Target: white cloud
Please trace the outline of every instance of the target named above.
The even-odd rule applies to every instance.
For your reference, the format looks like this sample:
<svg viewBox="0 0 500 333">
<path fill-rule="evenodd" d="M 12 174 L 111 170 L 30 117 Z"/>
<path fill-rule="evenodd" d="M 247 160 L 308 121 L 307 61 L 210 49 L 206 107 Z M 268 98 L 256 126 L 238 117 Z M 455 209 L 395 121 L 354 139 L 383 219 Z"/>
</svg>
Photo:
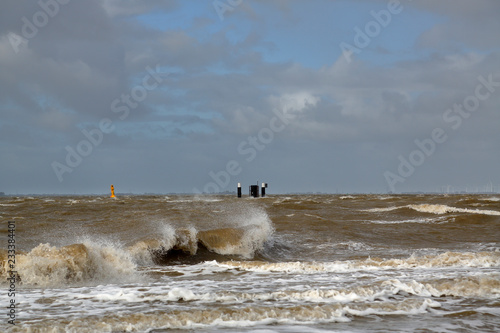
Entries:
<svg viewBox="0 0 500 333">
<path fill-rule="evenodd" d="M 310 93 L 311 92 L 302 91 L 300 92 L 283 94 L 279 96 L 270 96 L 269 100 L 272 106 L 279 109 L 281 112 L 290 113 L 298 112 L 302 112 L 307 108 L 316 106 L 321 99 L 321 98 Z"/>
</svg>

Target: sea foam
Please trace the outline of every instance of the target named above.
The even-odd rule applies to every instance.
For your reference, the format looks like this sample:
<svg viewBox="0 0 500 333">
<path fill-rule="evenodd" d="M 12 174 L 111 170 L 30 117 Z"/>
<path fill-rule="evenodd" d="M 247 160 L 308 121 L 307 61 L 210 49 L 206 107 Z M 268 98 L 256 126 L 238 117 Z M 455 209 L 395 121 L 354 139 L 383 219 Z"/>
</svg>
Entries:
<svg viewBox="0 0 500 333">
<path fill-rule="evenodd" d="M 387 212 L 402 209 L 408 208 L 419 212 L 426 213 L 438 214 L 455 213 L 463 213 L 478 214 L 489 215 L 500 216 L 500 211 L 488 210 L 471 209 L 465 208 L 460 208 L 437 204 L 411 204 L 413 205 L 397 206 L 367 209 L 363 211 L 370 212 Z"/>
<path fill-rule="evenodd" d="M 18 279 L 22 285 L 45 287 L 79 284 L 98 283 L 109 281 L 117 282 L 132 279 L 136 274 L 136 266 L 129 254 L 118 246 L 109 244 L 101 244 L 94 242 L 86 242 L 60 247 L 52 246 L 47 243 L 39 245 L 28 252 L 18 254 L 16 258 L 16 268 Z M 1 274 L 4 278 L 8 272 L 7 261 L 4 259 Z"/>
</svg>

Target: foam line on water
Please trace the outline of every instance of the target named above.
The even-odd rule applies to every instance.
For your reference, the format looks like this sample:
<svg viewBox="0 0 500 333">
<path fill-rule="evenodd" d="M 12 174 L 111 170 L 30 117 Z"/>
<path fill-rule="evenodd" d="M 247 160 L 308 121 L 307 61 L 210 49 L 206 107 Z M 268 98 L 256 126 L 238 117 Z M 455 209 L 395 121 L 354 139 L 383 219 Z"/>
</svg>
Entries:
<svg viewBox="0 0 500 333">
<path fill-rule="evenodd" d="M 467 252 L 463 253 L 453 252 L 446 252 L 438 255 L 414 256 L 404 259 L 390 259 L 370 258 L 359 260 L 353 260 L 329 262 L 284 262 L 274 263 L 255 261 L 229 261 L 216 264 L 222 267 L 233 268 L 237 268 L 243 270 L 259 272 L 272 272 L 295 273 L 310 274 L 326 272 L 348 272 L 364 270 L 415 269 L 452 267 L 484 267 L 488 268 L 493 267 L 500 267 L 500 253 L 496 252 L 485 252 L 475 253 Z"/>
<path fill-rule="evenodd" d="M 216 305 L 200 309 L 194 308 L 152 312 L 130 313 L 123 312 L 119 315 L 108 313 L 104 315 L 75 318 L 69 322 L 65 319 L 52 320 L 50 328 L 41 323 L 35 321 L 25 323 L 31 330 L 39 332 L 52 332 L 53 330 L 86 332 L 105 331 L 145 331 L 153 329 L 198 329 L 215 327 L 220 328 L 244 328 L 259 325 L 285 325 L 318 324 L 341 322 L 350 322 L 353 316 L 365 317 L 375 315 L 410 315 L 426 313 L 432 308 L 440 307 L 440 303 L 427 299 L 406 299 L 399 302 L 384 302 L 340 304 L 324 304 L 320 306 L 316 304 L 276 305 L 272 306 L 252 304 L 228 308 L 224 306 Z"/>
<path fill-rule="evenodd" d="M 439 214 L 454 213 L 461 213 L 480 214 L 487 215 L 500 216 L 500 211 L 463 208 L 452 207 L 450 206 L 438 204 L 411 204 L 411 205 L 374 208 L 362 210 L 368 212 L 387 212 L 407 208 L 420 212 L 425 213 Z"/>
</svg>

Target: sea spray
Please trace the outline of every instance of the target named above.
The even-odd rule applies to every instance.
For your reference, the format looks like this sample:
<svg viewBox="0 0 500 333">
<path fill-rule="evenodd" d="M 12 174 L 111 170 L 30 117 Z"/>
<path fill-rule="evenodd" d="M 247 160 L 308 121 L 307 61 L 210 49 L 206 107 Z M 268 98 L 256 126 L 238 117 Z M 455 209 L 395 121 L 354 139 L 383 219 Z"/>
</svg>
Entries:
<svg viewBox="0 0 500 333">
<path fill-rule="evenodd" d="M 216 247 L 210 246 L 216 253 L 228 255 L 228 254 L 239 255 L 248 259 L 253 257 L 257 251 L 263 250 L 265 243 L 271 240 L 274 230 L 271 220 L 265 210 L 259 208 L 244 206 L 239 209 L 235 215 L 230 215 L 232 225 L 235 225 L 230 232 L 228 229 L 223 229 L 219 238 L 223 243 Z"/>
<path fill-rule="evenodd" d="M 29 252 L 18 256 L 17 272 L 22 285 L 27 286 L 49 287 L 56 286 L 94 283 L 115 282 L 133 279 L 137 275 L 136 266 L 127 252 L 115 245 L 87 241 L 83 243 L 73 244 L 61 247 L 52 246 L 47 243 L 38 245 Z"/>
<path fill-rule="evenodd" d="M 140 265 L 146 265 L 151 263 L 166 264 L 170 261 L 169 258 L 181 256 L 192 256 L 197 254 L 200 247 L 216 254 L 223 255 L 233 255 L 248 259 L 253 257 L 257 251 L 263 250 L 264 246 L 271 238 L 274 231 L 271 220 L 264 210 L 253 207 L 243 207 L 235 212 L 228 210 L 222 210 L 218 220 L 209 222 L 210 229 L 198 230 L 192 226 L 185 228 L 176 228 L 169 223 L 157 224 L 159 236 L 140 240 L 128 248 L 136 263 Z"/>
</svg>

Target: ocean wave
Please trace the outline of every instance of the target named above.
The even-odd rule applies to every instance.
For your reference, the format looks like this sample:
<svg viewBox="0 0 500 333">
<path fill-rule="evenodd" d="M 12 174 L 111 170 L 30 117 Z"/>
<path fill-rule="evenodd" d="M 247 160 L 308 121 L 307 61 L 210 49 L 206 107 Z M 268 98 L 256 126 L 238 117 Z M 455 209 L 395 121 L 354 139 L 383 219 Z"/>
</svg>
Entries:
<svg viewBox="0 0 500 333">
<path fill-rule="evenodd" d="M 500 201 L 500 197 L 488 197 L 486 198 L 480 198 L 479 200 L 485 201 L 498 202 Z"/>
<path fill-rule="evenodd" d="M 236 256 L 248 259 L 253 258 L 256 252 L 264 249 L 265 243 L 270 240 L 272 229 L 269 225 L 248 225 L 248 226 L 237 228 L 225 228 L 205 230 L 198 231 L 194 228 L 186 229 L 176 229 L 169 238 L 140 240 L 128 249 L 138 263 L 143 264 L 156 263 L 156 264 L 185 263 L 193 263 L 220 258 L 216 255 L 225 256 Z"/>
<path fill-rule="evenodd" d="M 328 221 L 326 220 L 329 220 L 318 215 L 312 214 L 310 214 L 304 213 L 304 216 L 316 218 L 315 219 L 324 220 Z"/>
<path fill-rule="evenodd" d="M 196 195 L 192 197 L 192 201 L 209 202 L 219 202 L 223 200 L 223 199 L 217 197 L 213 197 L 209 195 Z"/>
<path fill-rule="evenodd" d="M 205 309 L 174 310 L 166 312 L 161 311 L 140 313 L 126 313 L 118 315 L 112 314 L 75 319 L 69 322 L 63 319 L 58 319 L 51 321 L 51 329 L 35 322 L 29 325 L 31 330 L 39 332 L 50 332 L 54 330 L 86 332 L 105 331 L 147 331 L 153 328 L 162 329 L 195 329 L 215 327 L 220 328 L 240 328 L 260 325 L 287 324 L 291 325 L 317 323 L 351 322 L 353 316 L 417 314 L 426 313 L 432 308 L 440 307 L 441 304 L 430 299 L 409 299 L 399 302 L 381 302 L 365 304 L 325 304 L 320 306 L 316 304 L 296 305 L 248 305 L 228 309 L 227 307 L 215 305 Z"/>
<path fill-rule="evenodd" d="M 391 206 L 393 207 L 387 207 L 377 208 L 365 209 L 361 211 L 370 212 L 386 212 L 400 209 L 408 207 L 409 206 Z"/>
<path fill-rule="evenodd" d="M 199 230 L 192 226 L 188 228 L 175 228 L 168 224 L 162 225 L 160 236 L 138 241 L 128 249 L 137 262 L 144 265 L 152 263 L 163 264 L 186 262 L 194 263 L 214 259 L 214 254 L 236 256 L 247 259 L 253 258 L 257 252 L 263 250 L 267 242 L 271 241 L 274 230 L 270 219 L 265 211 L 257 209 L 253 209 L 242 213 L 231 222 L 232 226 Z"/>
<path fill-rule="evenodd" d="M 46 287 L 94 282 L 99 283 L 107 281 L 122 281 L 132 279 L 136 276 L 136 265 L 128 253 L 115 245 L 101 244 L 93 242 L 87 242 L 60 247 L 56 247 L 49 244 L 40 244 L 29 252 L 16 254 L 16 265 L 17 279 L 23 285 Z M 6 254 L 3 254 L 1 260 L 0 275 L 4 281 L 10 276 Z"/>
<path fill-rule="evenodd" d="M 485 275 L 456 278 L 452 280 L 448 279 L 436 281 L 420 282 L 414 280 L 405 282 L 396 279 L 385 281 L 383 284 L 391 287 L 394 293 L 398 293 L 403 292 L 414 295 L 426 297 L 432 296 L 437 297 L 451 296 L 454 297 L 469 297 L 498 298 L 500 295 L 500 274 L 485 274 Z"/>
<path fill-rule="evenodd" d="M 489 215 L 500 216 L 500 211 L 486 210 L 473 209 L 452 207 L 451 206 L 436 204 L 420 204 L 416 205 L 394 206 L 390 207 L 374 208 L 362 210 L 368 212 L 385 212 L 408 208 L 419 212 L 426 213 L 438 214 L 455 213 L 463 213 L 478 214 Z"/>
<path fill-rule="evenodd" d="M 194 227 L 176 228 L 167 223 L 160 225 L 154 237 L 136 240 L 131 246 L 125 247 L 120 243 L 105 241 L 99 242 L 83 240 L 67 246 L 57 247 L 48 243 L 40 244 L 27 253 L 18 253 L 16 259 L 16 268 L 19 279 L 23 285 L 42 286 L 42 287 L 59 285 L 86 284 L 96 282 L 121 281 L 123 277 L 138 277 L 137 267 L 158 264 L 163 265 L 184 263 L 189 264 L 216 259 L 229 258 L 252 259 L 258 251 L 264 250 L 268 242 L 271 241 L 274 229 L 266 211 L 258 209 L 250 209 L 233 218 L 233 227 L 214 228 L 205 230 L 198 230 Z M 4 284 L 8 275 L 7 251 L 0 251 L 0 275 Z"/>
<path fill-rule="evenodd" d="M 240 258 L 252 258 L 256 252 L 263 249 L 272 232 L 270 225 L 249 225 L 241 228 L 227 228 L 198 231 L 194 228 L 178 229 L 167 226 L 160 237 L 138 241 L 132 246 L 125 248 L 118 244 L 101 244 L 93 242 L 85 242 L 58 247 L 48 244 L 41 244 L 26 253 L 18 253 L 16 259 L 17 280 L 24 286 L 50 287 L 61 285 L 75 285 L 99 283 L 133 281 L 141 276 L 138 270 L 138 266 L 146 266 L 156 264 L 164 265 L 184 263 L 189 264 L 209 260 L 235 257 Z M 10 277 L 6 250 L 0 253 L 0 275 L 3 284 Z"/>
<path fill-rule="evenodd" d="M 364 251 L 373 250 L 374 248 L 366 243 L 360 242 L 349 241 L 347 242 L 331 243 L 327 243 L 321 244 L 315 247 L 319 250 L 328 249 L 337 249 L 353 251 Z"/>
<path fill-rule="evenodd" d="M 418 219 L 397 220 L 366 220 L 365 222 L 369 223 L 380 224 L 393 224 L 414 223 L 424 223 L 422 224 L 431 223 L 443 223 L 450 222 L 446 219 L 442 219 L 442 218 L 438 219 L 432 218 L 416 218 Z"/>
<path fill-rule="evenodd" d="M 487 268 L 494 267 L 500 267 L 500 253 L 494 252 L 481 252 L 477 253 L 467 252 L 463 253 L 455 252 L 446 252 L 441 254 L 421 256 L 414 256 L 404 259 L 391 259 L 369 258 L 361 260 L 354 260 L 327 262 L 282 262 L 276 263 L 257 261 L 231 261 L 216 263 L 219 267 L 233 268 L 241 270 L 263 272 L 276 272 L 289 273 L 312 274 L 326 272 L 348 272 L 364 270 L 414 269 L 454 267 L 483 267 Z"/>
<path fill-rule="evenodd" d="M 235 304 L 239 305 L 250 302 L 289 302 L 331 303 L 343 303 L 341 304 L 381 301 L 389 301 L 403 291 L 410 294 L 428 297 L 436 295 L 441 296 L 442 294 L 429 284 L 425 285 L 415 281 L 404 282 L 394 279 L 377 282 L 371 285 L 366 285 L 343 289 L 324 289 L 314 288 L 301 290 L 287 289 L 270 292 L 251 292 L 225 291 L 200 293 L 193 289 L 182 287 L 175 287 L 169 290 L 164 288 L 158 289 L 149 289 L 147 294 L 123 291 L 107 293 L 99 292 L 94 294 L 90 293 L 82 294 L 76 298 L 92 301 L 122 301 L 132 303 L 174 302 L 186 302 L 215 303 L 228 305 Z M 485 284 L 484 293 L 494 290 L 485 285 L 493 286 L 499 282 L 493 278 Z"/>
<path fill-rule="evenodd" d="M 409 205 L 408 207 L 415 210 L 420 212 L 437 214 L 454 213 L 469 213 L 474 214 L 495 215 L 500 216 L 500 211 L 486 210 L 473 209 L 461 208 L 451 207 L 446 205 L 426 204 L 422 204 L 418 205 Z"/>
<path fill-rule="evenodd" d="M 293 198 L 289 196 L 284 196 L 286 197 L 277 197 L 273 203 L 274 204 L 280 204 L 286 202 L 292 201 L 294 200 Z"/>
</svg>

